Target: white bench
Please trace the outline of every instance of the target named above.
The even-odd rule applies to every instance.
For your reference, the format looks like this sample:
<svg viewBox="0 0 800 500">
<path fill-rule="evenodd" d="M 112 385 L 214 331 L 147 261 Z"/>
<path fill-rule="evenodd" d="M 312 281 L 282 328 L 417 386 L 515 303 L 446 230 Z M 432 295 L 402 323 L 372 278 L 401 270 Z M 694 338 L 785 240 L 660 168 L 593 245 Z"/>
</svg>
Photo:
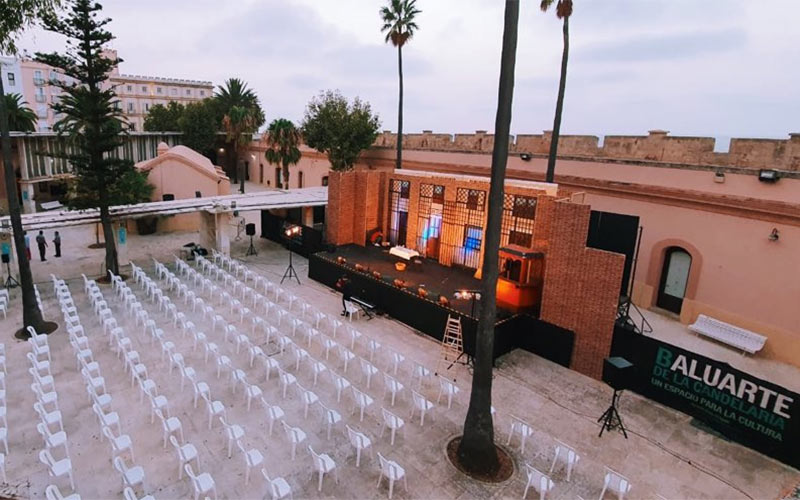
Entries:
<svg viewBox="0 0 800 500">
<path fill-rule="evenodd" d="M 721 321 L 701 314 L 693 324 L 689 325 L 689 330 L 695 333 L 709 337 L 721 342 L 737 348 L 752 355 L 762 349 L 765 344 L 767 337 L 761 335 L 753 332 Z"/>
<path fill-rule="evenodd" d="M 60 202 L 56 200 L 57 201 L 45 202 L 40 203 L 41 206 L 43 210 L 47 211 L 62 208 L 63 206 Z"/>
</svg>

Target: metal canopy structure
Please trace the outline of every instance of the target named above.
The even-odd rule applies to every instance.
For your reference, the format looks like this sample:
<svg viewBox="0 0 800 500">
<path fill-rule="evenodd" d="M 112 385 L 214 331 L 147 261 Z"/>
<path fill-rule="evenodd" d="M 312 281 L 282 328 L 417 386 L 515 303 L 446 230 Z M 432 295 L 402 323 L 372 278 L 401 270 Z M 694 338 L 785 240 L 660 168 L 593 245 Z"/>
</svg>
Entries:
<svg viewBox="0 0 800 500">
<path fill-rule="evenodd" d="M 327 187 L 311 187 L 298 189 L 264 191 L 255 193 L 199 198 L 182 199 L 171 201 L 153 202 L 131 205 L 114 206 L 110 208 L 111 220 L 132 219 L 151 216 L 167 216 L 204 211 L 214 213 L 227 213 L 235 211 L 247 211 L 322 206 L 327 205 L 328 196 Z M 63 210 L 22 215 L 23 228 L 27 230 L 37 230 L 89 224 L 100 222 L 99 209 L 73 211 Z M 8 216 L 0 217 L 0 231 L 10 232 L 10 221 Z"/>
</svg>

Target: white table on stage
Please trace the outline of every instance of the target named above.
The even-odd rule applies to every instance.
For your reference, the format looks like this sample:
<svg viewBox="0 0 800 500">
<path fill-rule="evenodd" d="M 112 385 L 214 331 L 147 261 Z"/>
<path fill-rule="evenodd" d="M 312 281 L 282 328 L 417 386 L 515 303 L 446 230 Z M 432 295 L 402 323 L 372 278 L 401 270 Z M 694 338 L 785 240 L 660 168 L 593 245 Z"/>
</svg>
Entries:
<svg viewBox="0 0 800 500">
<path fill-rule="evenodd" d="M 409 260 L 420 255 L 416 250 L 411 249 L 401 246 L 395 246 L 390 249 L 389 252 L 390 255 L 393 255 L 406 260 Z"/>
</svg>

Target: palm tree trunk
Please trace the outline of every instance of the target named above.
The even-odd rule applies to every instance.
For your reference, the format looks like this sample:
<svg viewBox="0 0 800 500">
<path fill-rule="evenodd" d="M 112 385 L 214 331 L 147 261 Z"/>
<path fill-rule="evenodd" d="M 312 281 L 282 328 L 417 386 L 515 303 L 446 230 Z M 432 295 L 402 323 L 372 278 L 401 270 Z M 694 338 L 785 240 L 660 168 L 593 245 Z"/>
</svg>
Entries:
<svg viewBox="0 0 800 500">
<path fill-rule="evenodd" d="M 554 183 L 554 175 L 556 163 L 557 153 L 564 99 L 567 71 L 569 47 L 569 31 L 568 24 L 569 16 L 565 16 L 563 22 L 563 47 L 559 88 L 557 100 L 551 141 L 546 174 L 546 182 Z"/>
<path fill-rule="evenodd" d="M 290 177 L 289 166 L 284 164 L 283 166 L 282 164 L 282 170 L 284 181 L 284 187 L 287 191 L 289 188 L 289 179 Z"/>
<path fill-rule="evenodd" d="M 402 153 L 403 131 L 403 81 L 402 58 L 402 45 L 398 45 L 398 61 L 399 83 L 399 94 L 398 117 L 397 155 L 396 160 L 396 169 L 402 169 Z"/>
<path fill-rule="evenodd" d="M 17 184 L 12 161 L 11 144 L 2 78 L 0 78 L 0 130 L 5 182 L 9 213 L 13 234 L 14 246 L 17 258 L 22 293 L 23 311 L 23 322 L 25 327 L 31 326 L 39 333 L 45 332 L 44 321 L 36 299 L 30 263 L 27 259 L 21 217 L 21 211 L 17 195 Z"/>
<path fill-rule="evenodd" d="M 491 474 L 497 471 L 499 464 L 494 445 L 494 431 L 491 413 L 491 403 L 494 325 L 496 317 L 496 283 L 499 272 L 498 256 L 503 205 L 504 182 L 508 155 L 515 69 L 519 8 L 519 0 L 507 0 L 506 5 L 497 110 L 495 128 L 495 141 L 493 150 L 488 213 L 482 270 L 481 303 L 477 334 L 473 376 L 469 407 L 464 425 L 464 433 L 458 449 L 458 457 L 461 464 L 467 471 Z"/>
</svg>

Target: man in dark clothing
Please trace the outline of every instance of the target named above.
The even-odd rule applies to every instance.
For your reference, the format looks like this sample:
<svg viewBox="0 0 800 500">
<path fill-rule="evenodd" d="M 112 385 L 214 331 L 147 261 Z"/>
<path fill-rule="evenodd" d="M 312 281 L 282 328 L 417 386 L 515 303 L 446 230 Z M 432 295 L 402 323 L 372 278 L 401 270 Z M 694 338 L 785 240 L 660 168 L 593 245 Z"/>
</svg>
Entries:
<svg viewBox="0 0 800 500">
<path fill-rule="evenodd" d="M 343 292 L 342 299 L 343 310 L 340 316 L 346 316 L 347 309 L 346 302 L 349 301 L 352 295 L 352 290 L 351 281 L 345 276 L 343 276 L 337 281 L 336 286 Z"/>
<path fill-rule="evenodd" d="M 53 241 L 55 248 L 55 257 L 60 259 L 61 255 L 61 239 L 58 231 L 55 231 L 55 233 Z"/>
<path fill-rule="evenodd" d="M 39 250 L 40 258 L 42 262 L 46 261 L 45 254 L 46 249 L 47 245 L 45 236 L 43 235 L 43 231 L 40 230 L 38 235 L 36 237 L 36 242 Z"/>
</svg>

